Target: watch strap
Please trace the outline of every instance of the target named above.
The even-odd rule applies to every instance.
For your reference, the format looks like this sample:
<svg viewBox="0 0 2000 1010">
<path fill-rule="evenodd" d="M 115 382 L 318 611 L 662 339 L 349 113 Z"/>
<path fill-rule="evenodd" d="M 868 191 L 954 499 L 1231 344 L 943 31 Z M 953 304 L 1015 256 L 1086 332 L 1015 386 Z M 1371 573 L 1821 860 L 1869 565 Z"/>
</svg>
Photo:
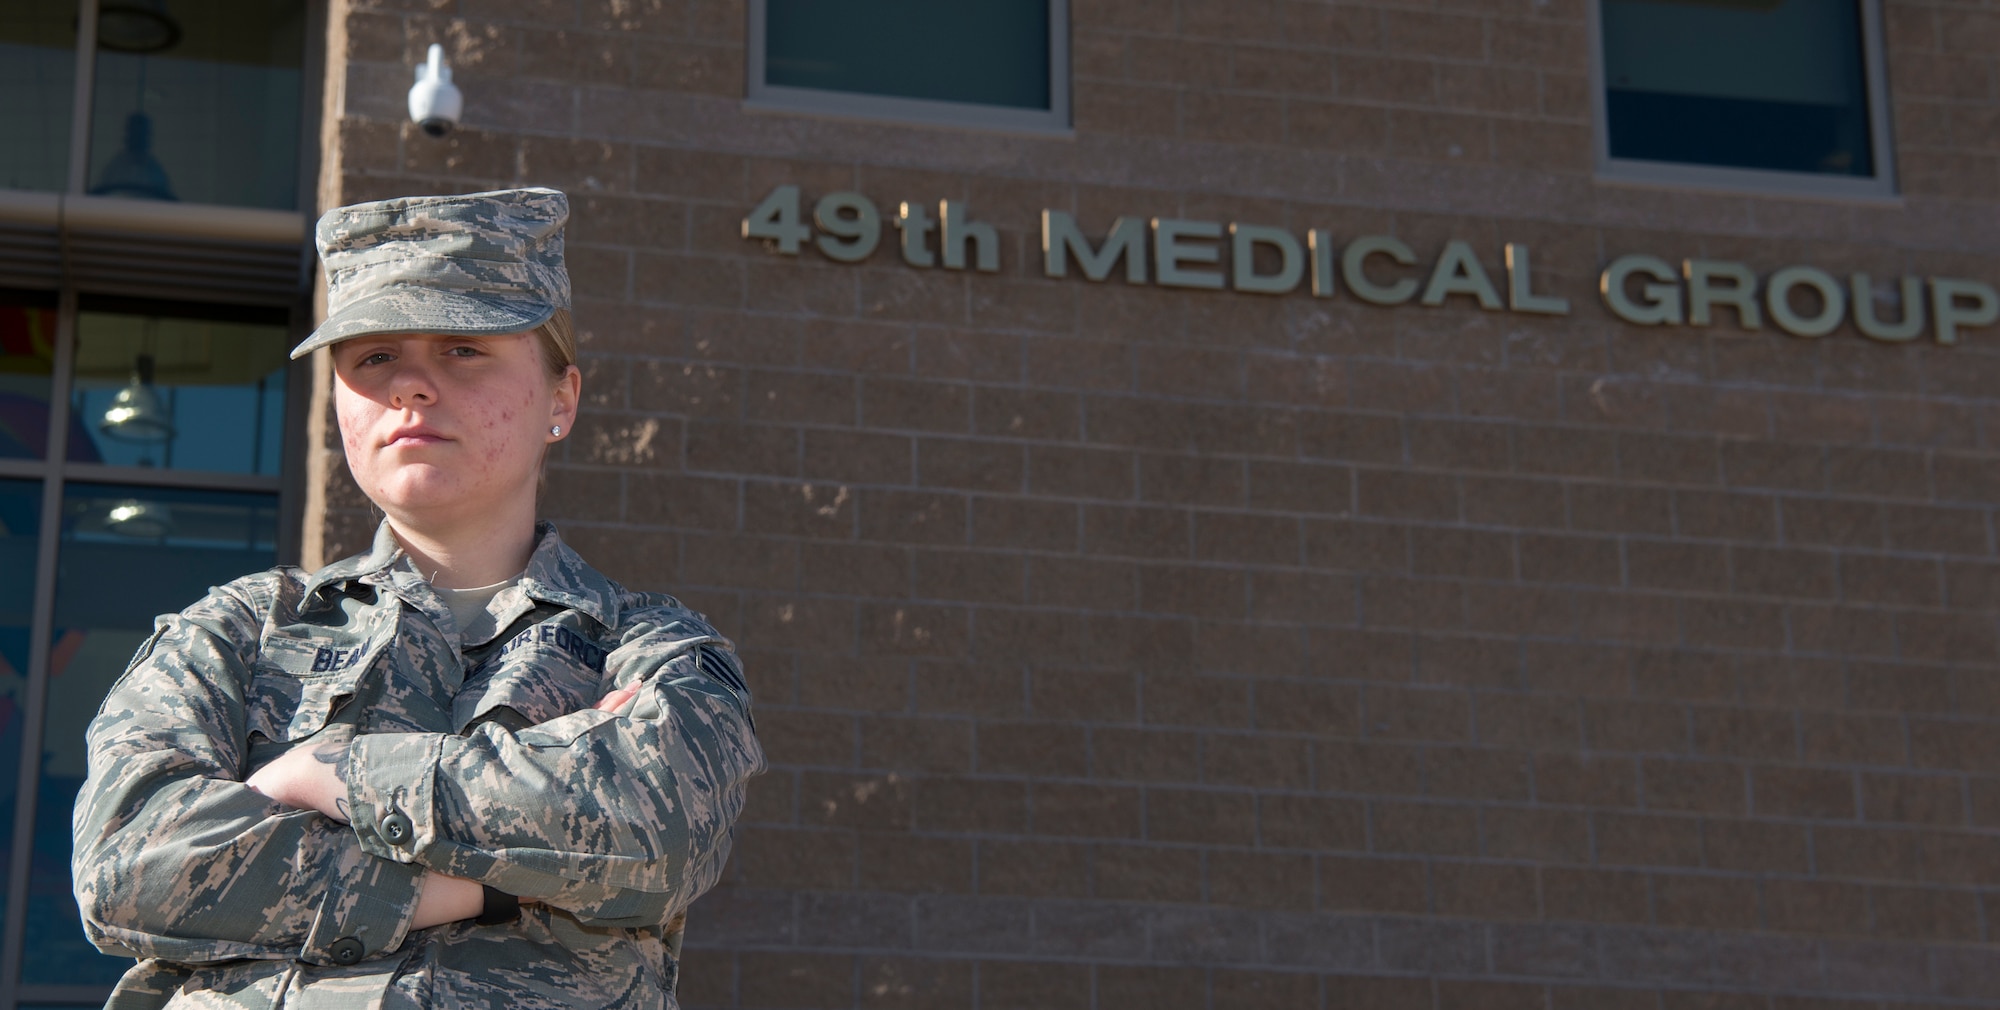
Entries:
<svg viewBox="0 0 2000 1010">
<path fill-rule="evenodd" d="M 518 898 L 489 886 L 482 884 L 484 899 L 483 912 L 474 920 L 476 924 L 484 926 L 504 924 L 516 921 L 520 916 L 520 904 Z"/>
</svg>

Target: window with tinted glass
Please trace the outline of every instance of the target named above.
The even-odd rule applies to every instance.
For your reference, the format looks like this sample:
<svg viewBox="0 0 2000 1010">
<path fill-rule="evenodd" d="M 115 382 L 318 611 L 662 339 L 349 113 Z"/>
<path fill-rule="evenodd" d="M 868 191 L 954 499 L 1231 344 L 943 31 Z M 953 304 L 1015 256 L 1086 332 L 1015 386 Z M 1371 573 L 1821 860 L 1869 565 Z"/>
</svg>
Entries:
<svg viewBox="0 0 2000 1010">
<path fill-rule="evenodd" d="M 823 0 L 751 0 L 749 96 L 754 104 L 801 110 L 960 125 L 1058 130 L 1068 126 L 1067 0 Z"/>
<path fill-rule="evenodd" d="M 76 423 L 67 445 L 70 462 L 277 476 L 280 468 L 289 341 L 285 311 L 251 308 L 183 307 L 170 303 L 99 298 L 87 300 L 79 316 L 70 414 Z"/>
<path fill-rule="evenodd" d="M 1889 192 L 1889 170 L 1880 71 L 1879 7 L 1874 0 L 1602 0 L 1598 5 L 1601 55 L 1600 150 L 1606 174 L 1685 181 L 1762 185 L 1813 192 L 1866 194 Z"/>
<path fill-rule="evenodd" d="M 57 325 L 57 298 L 51 292 L 22 292 L 0 289 L 0 458 L 41 458 L 47 441 Z"/>
<path fill-rule="evenodd" d="M 75 83 L 77 0 L 8 0 L 0 5 L 0 138 L 0 189 L 59 191 L 66 187 Z"/>
<path fill-rule="evenodd" d="M 290 308 L 0 290 L 0 574 L 0 725 L 0 858 L 17 842 L 28 842 L 0 877 L 0 898 L 13 897 L 0 924 L 0 960 L 18 955 L 20 986 L 0 994 L 0 1003 L 101 1005 L 132 960 L 99 954 L 83 935 L 70 876 L 70 811 L 87 770 L 83 734 L 107 690 L 153 627 L 154 616 L 187 607 L 214 586 L 297 555 L 281 472 L 287 441 L 298 436 L 288 387 L 299 367 L 285 356 L 297 333 Z"/>
<path fill-rule="evenodd" d="M 306 13 L 304 0 L 272 0 L 249 4 L 225 0 L 164 0 L 156 4 L 108 4 L 101 10 L 92 94 L 89 169 L 85 190 L 92 195 L 290 210 L 298 206 Z"/>
<path fill-rule="evenodd" d="M 153 629 L 156 614 L 175 611 L 201 599 L 210 588 L 275 564 L 279 500 L 276 494 L 142 485 L 68 484 L 63 494 L 55 601 L 27 902 L 22 981 L 29 985 L 109 986 L 133 964 L 129 959 L 101 955 L 84 936 L 70 874 L 70 814 L 87 772 L 85 731 L 109 689 Z M 19 756 L 0 753 L 0 771 L 18 767 Z M 0 749 L 10 727 L 0 721 Z"/>
</svg>

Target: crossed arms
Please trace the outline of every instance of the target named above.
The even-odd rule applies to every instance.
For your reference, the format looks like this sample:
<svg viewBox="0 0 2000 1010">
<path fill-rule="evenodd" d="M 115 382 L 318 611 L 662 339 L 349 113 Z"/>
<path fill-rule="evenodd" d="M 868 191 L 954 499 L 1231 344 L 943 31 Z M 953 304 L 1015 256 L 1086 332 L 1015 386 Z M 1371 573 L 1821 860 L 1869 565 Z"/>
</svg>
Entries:
<svg viewBox="0 0 2000 1010">
<path fill-rule="evenodd" d="M 168 617 L 109 695 L 89 734 L 91 769 L 75 814 L 74 879 L 88 934 L 106 951 L 190 963 L 254 957 L 334 964 L 333 943 L 351 936 L 372 956 L 398 949 L 409 930 L 478 914 L 480 884 L 555 907 L 590 925 L 657 929 L 718 878 L 748 778 L 764 767 L 732 652 L 685 611 L 646 611 L 625 626 L 605 665 L 603 703 L 518 731 L 488 722 L 467 733 L 386 733 L 357 736 L 346 750 L 346 768 L 318 762 L 313 746 L 296 746 L 256 792 L 242 778 L 247 766 L 246 696 L 267 600 L 251 580 L 239 580 L 179 615 Z"/>
</svg>

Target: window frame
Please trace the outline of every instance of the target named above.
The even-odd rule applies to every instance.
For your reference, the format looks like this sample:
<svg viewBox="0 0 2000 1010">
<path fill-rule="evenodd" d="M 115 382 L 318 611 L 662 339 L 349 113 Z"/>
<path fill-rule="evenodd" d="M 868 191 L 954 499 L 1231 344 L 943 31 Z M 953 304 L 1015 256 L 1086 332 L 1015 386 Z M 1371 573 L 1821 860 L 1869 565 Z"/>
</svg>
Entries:
<svg viewBox="0 0 2000 1010">
<path fill-rule="evenodd" d="M 50 391 L 49 435 L 42 458 L 0 458 L 0 478 L 35 482 L 40 501 L 24 691 L 13 822 L 0 821 L 14 842 L 11 856 L 0 863 L 8 888 L 0 907 L 0 1009 L 25 1004 L 100 1006 L 112 989 L 98 984 L 23 983 L 24 947 L 47 715 L 56 590 L 62 555 L 62 504 L 73 487 L 108 484 L 255 492 L 273 496 L 278 510 L 276 560 L 282 564 L 299 562 L 305 546 L 307 511 L 316 490 L 309 480 L 306 448 L 329 382 L 314 359 L 289 362 L 284 371 L 286 407 L 278 436 L 282 445 L 278 474 L 244 474 L 71 462 L 66 451 L 75 381 L 77 321 L 84 302 L 105 296 L 216 306 L 251 305 L 287 312 L 290 344 L 303 339 L 314 323 L 310 278 L 315 265 L 306 210 L 314 206 L 322 153 L 319 142 L 329 0 L 304 0 L 305 48 L 301 71 L 298 208 L 290 211 L 203 204 L 168 204 L 86 195 L 97 48 L 95 32 L 102 0 L 76 0 L 77 52 L 64 186 L 59 190 L 0 190 L 0 241 L 14 245 L 16 254 L 0 258 L 0 287 L 32 294 L 54 293 L 57 323 Z M 218 270 L 217 283 L 192 289 L 172 271 L 192 260 Z M 129 255 L 110 259 L 90 253 L 113 245 Z"/>
<path fill-rule="evenodd" d="M 1064 136 L 1072 136 L 1069 0 L 1049 0 L 1049 110 L 1029 110 L 962 102 L 905 98 L 767 84 L 766 80 L 768 0 L 748 0 L 745 108 L 887 122 Z"/>
<path fill-rule="evenodd" d="M 1691 188 L 1787 197 L 1834 198 L 1895 202 L 1899 200 L 1884 51 L 1881 0 L 1857 0 L 1863 48 L 1862 64 L 1869 107 L 1868 119 L 1875 173 L 1868 177 L 1840 176 L 1611 157 L 1609 147 L 1602 0 L 1593 0 L 1587 5 L 1595 178 L 1598 182 Z"/>
<path fill-rule="evenodd" d="M 57 326 L 53 351 L 47 436 L 41 458 L 0 458 L 0 478 L 35 483 L 41 501 L 35 565 L 32 575 L 28 665 L 21 673 L 24 679 L 13 824 L 0 821 L 0 830 L 12 833 L 11 859 L 0 871 L 9 874 L 0 937 L 0 1007 L 26 1003 L 87 1006 L 101 1005 L 111 992 L 110 985 L 24 983 L 24 935 L 29 922 L 29 883 L 33 865 L 50 690 L 56 597 L 63 554 L 63 505 L 72 488 L 104 484 L 258 493 L 270 496 L 277 508 L 276 562 L 297 564 L 303 541 L 304 502 L 308 491 L 303 457 L 314 382 L 311 361 L 292 361 L 284 368 L 286 407 L 278 436 L 281 440 L 280 471 L 275 475 L 168 469 L 70 461 L 68 450 L 75 385 L 79 317 L 95 296 L 66 277 L 55 298 Z M 288 314 L 287 341 L 298 342 L 310 327 L 310 302 L 263 300 L 248 303 Z M 204 298 L 182 304 L 226 311 L 233 306 L 228 301 Z M 145 303 L 175 301 L 148 297 L 135 304 L 135 312 Z M 30 295 L 47 290 L 12 288 Z"/>
</svg>

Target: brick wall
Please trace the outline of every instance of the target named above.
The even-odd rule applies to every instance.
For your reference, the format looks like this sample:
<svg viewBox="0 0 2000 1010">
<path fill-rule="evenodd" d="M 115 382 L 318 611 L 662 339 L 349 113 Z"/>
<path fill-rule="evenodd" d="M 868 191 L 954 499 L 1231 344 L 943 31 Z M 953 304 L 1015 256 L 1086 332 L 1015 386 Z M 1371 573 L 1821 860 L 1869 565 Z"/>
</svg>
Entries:
<svg viewBox="0 0 2000 1010">
<path fill-rule="evenodd" d="M 740 640 L 773 770 L 756 783 L 726 885 L 695 906 L 682 994 L 688 1007 L 1268 1008 L 1898 1008 L 1992 1005 L 2000 985 L 2000 679 L 1996 659 L 1999 330 L 1975 331 L 1957 348 L 1740 329 L 1625 326 L 1593 296 L 1596 271 L 1624 252 L 2000 280 L 1999 14 L 1990 3 L 1883 0 L 1902 199 L 1875 202 L 1766 198 L 1593 182 L 1585 0 L 1281 3 L 1264 0 L 1073 0 L 1075 137 L 1047 138 L 818 119 L 742 109 L 744 9 L 722 0 L 336 0 L 330 202 L 531 182 L 567 188 L 589 409 L 550 470 L 546 510 L 585 554 L 628 584 L 675 592 Z M 1123 213 L 1397 235 L 1428 259 L 1450 238 L 1468 240 L 1496 278 L 1503 241 L 1531 244 L 1539 283 L 1573 298 L 1566 318 L 1481 311 L 1461 297 L 1435 309 L 1043 278 L 1034 226 L 1040 209 L 1069 210 L 1094 235 Z M 1002 231 L 999 275 L 910 268 L 887 242 L 862 265 L 775 255 L 737 235 L 743 213 L 781 182 L 893 201 L 955 199 Z M 445 42 L 467 95 L 467 127 L 436 142 L 401 121 L 409 68 L 431 40 Z M 327 558 L 365 542 L 365 505 L 343 483 L 329 491 Z"/>
</svg>

